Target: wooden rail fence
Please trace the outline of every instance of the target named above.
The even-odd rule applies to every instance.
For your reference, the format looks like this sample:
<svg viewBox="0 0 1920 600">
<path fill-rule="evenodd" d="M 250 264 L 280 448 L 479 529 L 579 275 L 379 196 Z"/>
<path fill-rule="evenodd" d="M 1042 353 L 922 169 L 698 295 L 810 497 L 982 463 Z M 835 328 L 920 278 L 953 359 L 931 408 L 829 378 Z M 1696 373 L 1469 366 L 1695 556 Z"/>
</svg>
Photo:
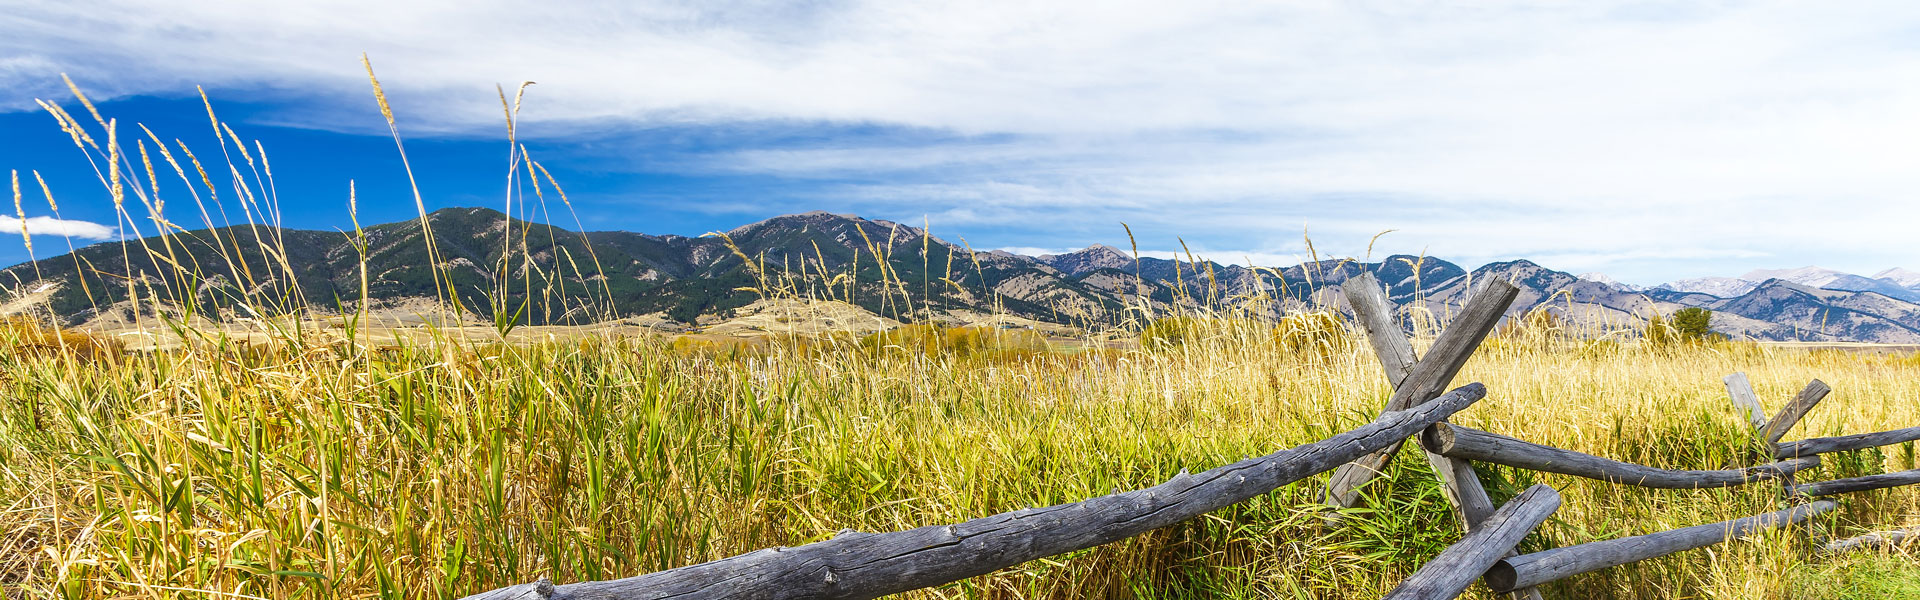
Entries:
<svg viewBox="0 0 1920 600">
<path fill-rule="evenodd" d="M 1708 470 L 1669 470 L 1622 462 L 1449 424 L 1444 421 L 1487 395 L 1480 383 L 1445 389 L 1508 309 L 1519 290 L 1507 281 L 1487 281 L 1420 359 L 1395 321 L 1384 291 L 1370 274 L 1361 274 L 1342 288 L 1394 391 L 1379 417 L 1364 426 L 1322 440 L 1193 474 L 1183 472 L 1157 486 L 1048 507 L 1018 510 L 960 523 L 885 533 L 843 532 L 829 540 L 792 548 L 770 548 L 719 560 L 620 579 L 556 585 L 544 579 L 469 596 L 464 600 L 825 598 L 864 599 L 946 584 L 1033 560 L 1105 544 L 1169 526 L 1332 470 L 1323 501 L 1334 509 L 1358 506 L 1361 488 L 1377 477 L 1407 439 L 1416 439 L 1450 501 L 1464 536 L 1387 594 L 1393 600 L 1454 599 L 1476 580 L 1517 598 L 1540 598 L 1535 586 L 1580 574 L 1711 545 L 1764 530 L 1794 526 L 1838 507 L 1833 495 L 1920 483 L 1920 470 L 1807 483 L 1795 482 L 1794 473 L 1820 465 L 1820 455 L 1920 440 L 1920 428 L 1782 442 L 1787 433 L 1832 390 L 1815 379 L 1769 420 L 1744 373 L 1725 378 L 1728 396 L 1752 427 L 1756 448 L 1767 448 L 1773 463 Z M 1766 514 L 1524 554 L 1514 552 L 1519 543 L 1561 506 L 1561 497 L 1551 486 L 1535 485 L 1496 509 L 1471 465 L 1474 461 L 1642 487 L 1673 489 L 1718 488 L 1779 481 L 1786 508 Z M 1875 533 L 1824 544 L 1828 553 L 1907 544 L 1920 537 L 1920 528 Z"/>
</svg>

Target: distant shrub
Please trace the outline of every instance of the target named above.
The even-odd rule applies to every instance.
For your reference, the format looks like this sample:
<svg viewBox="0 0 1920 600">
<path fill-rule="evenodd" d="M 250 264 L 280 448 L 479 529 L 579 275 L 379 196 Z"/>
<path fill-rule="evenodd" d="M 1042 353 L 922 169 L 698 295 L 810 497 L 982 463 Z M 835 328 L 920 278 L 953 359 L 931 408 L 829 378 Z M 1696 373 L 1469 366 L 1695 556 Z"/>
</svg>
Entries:
<svg viewBox="0 0 1920 600">
<path fill-rule="evenodd" d="M 1655 314 L 1648 319 L 1641 332 L 1641 338 L 1648 346 L 1659 347 L 1670 346 L 1680 341 L 1680 335 L 1668 318 Z"/>
<path fill-rule="evenodd" d="M 1710 330 L 1711 311 L 1703 308 L 1689 307 L 1675 311 L 1671 316 L 1652 315 L 1642 331 L 1642 339 L 1651 346 L 1660 347 L 1684 343 L 1701 343 L 1715 341 L 1723 337 Z"/>
<path fill-rule="evenodd" d="M 1204 325 L 1199 318 L 1188 316 L 1170 316 L 1153 320 L 1141 329 L 1140 336 L 1140 344 L 1143 349 L 1162 348 L 1179 346 L 1199 339 L 1203 334 Z"/>
<path fill-rule="evenodd" d="M 1543 307 L 1509 319 L 1482 345 L 1489 350 L 1536 351 L 1551 349 L 1573 340 L 1575 336 L 1567 319 L 1559 313 Z"/>
<path fill-rule="evenodd" d="M 1046 339 L 1038 333 L 1030 330 L 981 327 L 944 327 L 928 324 L 904 325 L 891 330 L 867 335 L 860 340 L 860 347 L 871 354 L 902 353 L 930 356 L 950 356 L 962 358 L 1013 359 L 1029 357 L 1045 353 L 1048 348 Z"/>
<path fill-rule="evenodd" d="M 1321 356 L 1333 355 L 1351 341 L 1344 319 L 1337 313 L 1326 311 L 1293 312 L 1279 319 L 1273 330 L 1275 343 L 1292 353 L 1309 353 Z"/>
<path fill-rule="evenodd" d="M 723 338 L 713 339 L 683 336 L 674 339 L 670 346 L 675 353 L 690 356 L 701 356 L 720 361 L 731 361 L 758 354 L 762 346 L 754 339 Z"/>
<path fill-rule="evenodd" d="M 123 347 L 118 341 L 92 334 L 46 326 L 34 319 L 22 316 L 0 317 L 0 353 L 17 356 L 32 355 L 54 355 L 65 354 L 88 360 L 97 360 L 119 354 Z"/>
<path fill-rule="evenodd" d="M 1709 338 L 1713 333 L 1710 326 L 1712 311 L 1698 307 L 1687 307 L 1675 311 L 1671 318 L 1672 325 L 1677 335 L 1686 340 L 1701 340 Z"/>
</svg>

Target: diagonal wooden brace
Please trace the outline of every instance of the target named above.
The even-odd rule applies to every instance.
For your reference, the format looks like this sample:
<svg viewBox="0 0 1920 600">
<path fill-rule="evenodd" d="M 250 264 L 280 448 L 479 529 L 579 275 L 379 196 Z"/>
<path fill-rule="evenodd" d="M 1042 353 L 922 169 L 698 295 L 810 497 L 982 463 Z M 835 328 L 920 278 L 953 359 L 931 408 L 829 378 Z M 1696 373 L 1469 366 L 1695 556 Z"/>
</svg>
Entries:
<svg viewBox="0 0 1920 600">
<path fill-rule="evenodd" d="M 1510 282 L 1497 280 L 1487 282 L 1460 314 L 1435 341 L 1425 360 L 1417 360 L 1409 340 L 1391 316 L 1392 309 L 1383 289 L 1371 273 L 1363 273 L 1343 283 L 1344 292 L 1387 377 L 1396 389 L 1383 411 L 1400 410 L 1426 402 L 1439 395 L 1498 322 L 1518 295 L 1518 288 Z M 1464 533 L 1473 533 L 1496 509 L 1469 462 L 1425 451 L 1430 466 L 1437 475 Z M 1359 502 L 1359 489 L 1379 475 L 1401 447 L 1397 444 L 1337 468 L 1329 481 L 1325 503 L 1336 508 L 1351 508 Z M 1537 590 L 1528 588 L 1512 593 L 1515 600 L 1542 600 Z"/>
<path fill-rule="evenodd" d="M 1439 395 L 1497 323 L 1518 294 L 1518 288 L 1507 281 L 1489 281 L 1469 302 L 1461 314 L 1438 337 L 1425 359 L 1416 362 L 1412 348 L 1397 324 L 1392 320 L 1388 301 L 1374 276 L 1364 273 L 1349 280 L 1342 286 L 1395 391 L 1383 410 L 1391 411 L 1419 405 Z M 1441 476 L 1448 496 L 1463 527 L 1469 529 L 1495 509 L 1484 494 L 1461 494 L 1461 480 L 1471 481 L 1470 487 L 1479 488 L 1477 478 L 1459 475 L 1473 473 L 1466 463 L 1428 452 L 1429 462 Z M 1399 444 L 1338 468 L 1331 478 L 1325 500 L 1328 505 L 1346 509 L 1357 505 L 1360 488 L 1374 479 L 1399 450 Z"/>
</svg>

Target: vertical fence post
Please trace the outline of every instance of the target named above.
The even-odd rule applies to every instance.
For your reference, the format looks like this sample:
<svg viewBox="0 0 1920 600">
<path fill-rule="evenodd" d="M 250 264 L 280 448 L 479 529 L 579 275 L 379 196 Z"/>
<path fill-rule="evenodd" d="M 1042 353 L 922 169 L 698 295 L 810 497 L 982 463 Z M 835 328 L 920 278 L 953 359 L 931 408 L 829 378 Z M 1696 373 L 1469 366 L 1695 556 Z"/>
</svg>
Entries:
<svg viewBox="0 0 1920 600">
<path fill-rule="evenodd" d="M 1767 422 L 1763 408 L 1747 377 L 1744 372 L 1737 372 L 1723 378 L 1730 400 L 1738 410 L 1742 412 L 1750 422 L 1752 429 L 1757 430 L 1765 429 Z"/>
</svg>

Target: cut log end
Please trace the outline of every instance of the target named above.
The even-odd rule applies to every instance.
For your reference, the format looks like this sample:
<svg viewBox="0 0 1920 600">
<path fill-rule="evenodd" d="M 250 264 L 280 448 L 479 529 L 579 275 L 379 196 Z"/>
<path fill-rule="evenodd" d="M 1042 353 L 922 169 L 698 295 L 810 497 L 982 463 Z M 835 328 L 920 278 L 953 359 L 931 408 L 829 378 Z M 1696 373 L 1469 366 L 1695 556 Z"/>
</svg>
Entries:
<svg viewBox="0 0 1920 600">
<path fill-rule="evenodd" d="M 1514 567 L 1503 560 L 1495 563 L 1483 576 L 1483 580 L 1489 588 L 1498 591 L 1508 591 L 1515 590 L 1518 577 L 1517 571 Z"/>
<path fill-rule="evenodd" d="M 1446 423 L 1436 423 L 1422 432 L 1420 442 L 1425 449 L 1435 454 L 1446 455 L 1453 450 L 1456 442 L 1456 433 L 1453 427 Z"/>
</svg>

